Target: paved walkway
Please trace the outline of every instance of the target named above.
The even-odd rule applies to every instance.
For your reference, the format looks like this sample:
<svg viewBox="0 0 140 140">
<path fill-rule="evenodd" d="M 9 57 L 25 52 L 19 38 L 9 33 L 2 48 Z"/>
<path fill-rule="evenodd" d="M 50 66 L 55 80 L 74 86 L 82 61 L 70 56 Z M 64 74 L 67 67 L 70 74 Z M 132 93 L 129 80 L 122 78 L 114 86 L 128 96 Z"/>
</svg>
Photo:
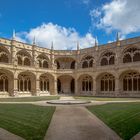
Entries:
<svg viewBox="0 0 140 140">
<path fill-rule="evenodd" d="M 4 129 L 0 128 L 0 140 L 25 140 L 19 136 L 16 135 Z"/>
<path fill-rule="evenodd" d="M 88 111 L 85 107 L 75 106 L 57 106 L 50 125 L 45 137 L 45 140 L 120 140 L 121 138 L 113 131 L 101 121 L 94 115 Z"/>
</svg>

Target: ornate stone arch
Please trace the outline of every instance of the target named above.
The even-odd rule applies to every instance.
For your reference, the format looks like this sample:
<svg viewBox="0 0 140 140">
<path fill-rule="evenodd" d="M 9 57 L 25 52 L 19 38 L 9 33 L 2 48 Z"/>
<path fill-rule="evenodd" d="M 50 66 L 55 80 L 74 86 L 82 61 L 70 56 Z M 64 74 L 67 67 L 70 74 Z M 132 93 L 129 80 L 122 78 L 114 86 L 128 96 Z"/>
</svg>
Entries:
<svg viewBox="0 0 140 140">
<path fill-rule="evenodd" d="M 97 86 L 97 90 L 98 94 L 102 95 L 106 95 L 110 94 L 114 95 L 113 94 L 115 90 L 115 75 L 113 73 L 107 72 L 102 72 L 104 73 L 100 73 L 96 78 Z"/>
<path fill-rule="evenodd" d="M 91 55 L 87 55 L 83 57 L 82 58 L 80 62 L 80 67 L 83 68 L 90 68 L 94 66 L 95 64 L 95 60 L 93 56 Z"/>
<path fill-rule="evenodd" d="M 133 96 L 134 95 L 139 95 L 140 93 L 140 72 L 139 72 L 136 70 L 126 70 L 128 71 L 124 71 L 120 74 L 119 78 L 121 87 L 119 88 L 121 88 L 121 92 L 124 94 L 129 95 L 129 94 Z"/>
<path fill-rule="evenodd" d="M 58 69 L 75 69 L 76 65 L 76 59 L 70 56 L 71 57 L 67 56 L 63 56 L 55 58 L 54 64 L 55 62 L 55 67 Z"/>
<path fill-rule="evenodd" d="M 10 59 L 10 55 L 11 56 L 9 51 L 6 47 L 2 46 L 1 48 L 0 46 L 0 62 L 5 63 L 9 63 Z"/>
<path fill-rule="evenodd" d="M 35 95 L 36 91 L 36 84 L 35 80 L 36 82 L 36 78 L 35 74 L 29 71 L 23 71 L 25 72 L 20 72 L 18 75 L 18 91 L 20 95 L 21 93 L 21 97 L 23 95 L 30 95 L 28 96 L 32 95 Z"/>
<path fill-rule="evenodd" d="M 124 49 L 124 50 L 122 54 L 122 58 L 121 56 L 122 60 L 123 63 L 128 63 L 140 61 L 140 48 L 136 47 L 138 46 L 132 46 L 134 47 L 130 46 L 128 48 Z"/>
<path fill-rule="evenodd" d="M 18 51 L 16 55 L 17 59 L 17 61 L 18 65 L 27 66 L 31 66 L 32 64 L 32 58 L 30 54 L 29 52 L 28 54 L 28 50 L 27 52 L 24 48 L 23 50 Z"/>
<path fill-rule="evenodd" d="M 99 60 L 99 62 L 101 66 L 110 65 L 114 65 L 115 63 L 115 53 L 113 51 L 109 50 L 106 50 L 108 51 L 103 51 L 105 52 L 101 53 Z"/>
<path fill-rule="evenodd" d="M 51 63 L 49 58 L 46 54 L 42 53 L 37 56 L 38 66 L 41 68 L 49 68 Z"/>
<path fill-rule="evenodd" d="M 6 96 L 10 96 L 8 95 L 12 96 L 13 95 L 14 85 L 13 80 L 14 82 L 14 77 L 13 72 L 5 69 L 0 69 L 0 95 Z"/>
<path fill-rule="evenodd" d="M 93 79 L 91 75 L 87 74 L 81 74 L 78 79 L 78 89 L 81 94 L 85 94 L 88 95 L 92 94 L 94 86 L 93 88 Z"/>
</svg>

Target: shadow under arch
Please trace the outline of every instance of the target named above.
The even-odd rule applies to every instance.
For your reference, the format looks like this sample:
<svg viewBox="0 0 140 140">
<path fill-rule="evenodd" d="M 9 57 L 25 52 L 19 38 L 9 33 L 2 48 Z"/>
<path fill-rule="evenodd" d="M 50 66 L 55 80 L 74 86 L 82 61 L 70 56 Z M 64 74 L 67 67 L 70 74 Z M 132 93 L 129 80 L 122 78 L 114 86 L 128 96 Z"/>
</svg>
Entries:
<svg viewBox="0 0 140 140">
<path fill-rule="evenodd" d="M 36 78 L 35 74 L 29 71 L 22 71 L 24 72 L 20 72 L 18 75 L 18 90 L 19 94 L 24 95 L 24 94 L 29 95 L 36 95 Z"/>
<path fill-rule="evenodd" d="M 61 75 L 57 77 L 57 90 L 58 94 L 74 94 L 75 92 L 75 80 L 73 76 L 69 75 Z"/>
<path fill-rule="evenodd" d="M 12 71 L 4 69 L 0 69 L 0 89 L 1 95 L 2 93 L 4 97 L 5 95 L 9 96 L 13 96 L 14 88 L 14 75 Z"/>
</svg>

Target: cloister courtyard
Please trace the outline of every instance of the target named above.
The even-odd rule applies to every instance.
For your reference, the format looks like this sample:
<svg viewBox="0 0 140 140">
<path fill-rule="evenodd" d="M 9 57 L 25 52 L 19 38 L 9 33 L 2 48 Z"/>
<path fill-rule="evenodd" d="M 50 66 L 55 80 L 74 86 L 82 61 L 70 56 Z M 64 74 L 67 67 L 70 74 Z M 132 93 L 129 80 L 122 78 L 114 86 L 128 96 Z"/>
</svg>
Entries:
<svg viewBox="0 0 140 140">
<path fill-rule="evenodd" d="M 119 139 L 128 140 L 132 139 L 139 140 L 140 138 L 140 134 L 139 136 L 140 128 L 140 98 L 117 98 L 82 96 L 67 96 L 61 95 L 59 96 L 48 96 L 36 97 L 0 98 L 0 138 L 3 140 L 24 140 L 22 139 L 31 140 L 78 140 L 121 140 Z M 69 101 L 91 101 L 84 104 L 70 104 Z M 47 103 L 49 101 L 58 101 L 62 102 L 62 104 L 51 104 Z M 66 100 L 69 104 L 63 104 Z"/>
</svg>

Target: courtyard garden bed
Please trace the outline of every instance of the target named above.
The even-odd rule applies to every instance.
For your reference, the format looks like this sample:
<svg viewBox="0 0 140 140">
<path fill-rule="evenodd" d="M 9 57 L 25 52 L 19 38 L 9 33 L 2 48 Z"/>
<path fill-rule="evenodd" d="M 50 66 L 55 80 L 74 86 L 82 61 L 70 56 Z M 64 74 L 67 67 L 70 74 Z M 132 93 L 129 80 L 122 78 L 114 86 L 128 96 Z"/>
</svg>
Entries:
<svg viewBox="0 0 140 140">
<path fill-rule="evenodd" d="M 88 106 L 87 109 L 97 116 L 99 118 L 111 128 L 121 137 L 125 140 L 130 140 L 130 138 L 131 138 L 139 132 L 140 132 L 140 103 L 109 103 L 109 104 L 94 106 Z"/>
<path fill-rule="evenodd" d="M 59 99 L 59 96 L 35 96 L 33 97 L 17 97 L 19 98 L 15 97 L 5 98 L 0 98 L 0 102 L 28 102 L 41 101 L 50 100 L 54 100 Z"/>
<path fill-rule="evenodd" d="M 38 106 L 27 104 L 0 104 L 0 127 L 5 129 L 13 133 L 22 137 L 27 140 L 43 140 L 44 137 L 49 125 L 53 114 L 55 110 L 55 107 L 51 107 L 51 106 L 48 107 Z"/>
</svg>

